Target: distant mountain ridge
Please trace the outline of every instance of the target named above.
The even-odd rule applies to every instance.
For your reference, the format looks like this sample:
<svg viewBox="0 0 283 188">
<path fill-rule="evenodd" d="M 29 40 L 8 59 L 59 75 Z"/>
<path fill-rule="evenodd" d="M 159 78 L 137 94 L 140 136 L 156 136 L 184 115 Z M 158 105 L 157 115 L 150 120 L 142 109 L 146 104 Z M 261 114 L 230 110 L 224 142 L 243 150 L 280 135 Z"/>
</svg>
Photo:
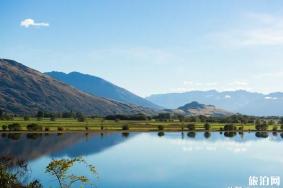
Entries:
<svg viewBox="0 0 283 188">
<path fill-rule="evenodd" d="M 211 90 L 207 91 L 193 91 L 181 93 L 156 94 L 145 98 L 158 105 L 173 109 L 177 108 L 182 105 L 187 103 L 189 101 L 197 101 L 204 104 L 209 104 L 214 105 L 220 108 L 236 113 L 240 113 L 249 115 L 268 116 L 283 116 L 283 92 L 278 92 L 267 94 L 263 94 L 255 92 L 251 92 L 242 90 L 232 91 L 227 91 L 219 92 L 215 90 Z"/>
<path fill-rule="evenodd" d="M 110 100 L 103 98 L 90 95 L 82 92 L 72 87 L 38 71 L 34 70 L 15 61 L 6 59 L 0 59 L 0 108 L 7 112 L 21 115 L 28 114 L 34 114 L 39 110 L 51 112 L 67 112 L 65 111 L 81 112 L 88 115 L 100 115 L 100 116 L 116 114 L 123 114 L 152 113 L 153 111 L 149 109 L 133 105 L 130 105 L 115 101 Z"/>
<path fill-rule="evenodd" d="M 66 74 L 67 73 L 52 71 L 54 72 L 50 72 L 44 73 L 54 78 L 72 86 L 80 90 L 89 94 L 114 100 L 129 104 L 132 104 L 149 108 L 157 109 L 161 109 L 162 108 L 145 99 L 136 95 L 125 89 L 115 85 L 101 78 L 92 75 L 84 74 L 77 72 L 73 72 Z"/>
<path fill-rule="evenodd" d="M 182 114 L 188 116 L 197 116 L 201 115 L 211 117 L 220 117 L 232 115 L 233 114 L 229 112 L 218 108 L 213 105 L 209 105 L 201 104 L 195 101 L 188 103 L 176 109 L 177 110 L 173 110 L 174 112 Z"/>
</svg>

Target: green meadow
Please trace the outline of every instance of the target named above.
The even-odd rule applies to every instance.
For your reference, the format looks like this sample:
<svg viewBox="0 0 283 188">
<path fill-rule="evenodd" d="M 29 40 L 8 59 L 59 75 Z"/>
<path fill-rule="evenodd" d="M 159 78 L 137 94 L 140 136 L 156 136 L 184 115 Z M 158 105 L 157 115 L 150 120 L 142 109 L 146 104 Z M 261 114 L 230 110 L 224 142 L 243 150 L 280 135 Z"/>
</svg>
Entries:
<svg viewBox="0 0 283 188">
<path fill-rule="evenodd" d="M 29 120 L 25 120 L 21 117 L 17 117 L 12 120 L 0 120 L 0 131 L 30 131 L 32 130 L 28 128 L 30 124 L 37 127 L 31 131 L 45 132 L 48 131 L 52 132 L 85 131 L 227 131 L 225 128 L 226 123 L 214 123 L 192 122 L 182 122 L 177 120 L 171 121 L 147 120 L 106 120 L 102 118 L 86 118 L 83 122 L 79 122 L 77 119 L 71 118 L 58 118 L 52 121 L 50 118 L 43 118 L 39 120 L 36 118 L 29 118 Z M 233 131 L 258 131 L 253 123 L 239 124 L 241 123 L 233 123 Z M 282 131 L 279 124 L 272 125 L 268 125 L 266 131 Z M 13 124 L 17 124 L 17 129 L 11 130 L 8 127 Z"/>
</svg>

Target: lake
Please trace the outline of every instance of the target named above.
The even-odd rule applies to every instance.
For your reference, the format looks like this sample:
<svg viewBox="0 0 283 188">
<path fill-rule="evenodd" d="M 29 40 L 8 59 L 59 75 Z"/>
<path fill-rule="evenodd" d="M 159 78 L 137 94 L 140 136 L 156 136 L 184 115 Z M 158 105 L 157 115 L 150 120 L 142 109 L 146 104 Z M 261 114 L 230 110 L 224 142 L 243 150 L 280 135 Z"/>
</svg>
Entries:
<svg viewBox="0 0 283 188">
<path fill-rule="evenodd" d="M 30 172 L 29 179 L 38 179 L 46 187 L 56 187 L 56 181 L 50 176 L 45 173 L 45 168 L 52 159 L 66 158 L 71 157 L 83 156 L 86 161 L 96 166 L 98 176 L 92 179 L 95 183 L 96 187 L 103 188 L 139 188 L 143 187 L 170 188 L 211 188 L 248 187 L 250 178 L 260 178 L 264 176 L 270 179 L 275 177 L 283 179 L 283 134 L 261 133 L 246 133 L 242 134 L 224 133 L 213 132 L 213 133 L 194 132 L 186 133 L 167 132 L 163 133 L 103 133 L 91 133 L 87 134 L 83 133 L 50 134 L 46 135 L 28 134 L 12 134 L 14 135 L 2 134 L 0 141 L 0 156 L 12 156 L 16 159 L 23 159 L 28 161 Z M 79 175 L 88 175 L 88 173 L 83 165 L 76 165 L 73 169 L 73 173 L 79 173 Z M 269 186 L 257 186 L 260 187 L 271 187 L 269 182 Z"/>
</svg>

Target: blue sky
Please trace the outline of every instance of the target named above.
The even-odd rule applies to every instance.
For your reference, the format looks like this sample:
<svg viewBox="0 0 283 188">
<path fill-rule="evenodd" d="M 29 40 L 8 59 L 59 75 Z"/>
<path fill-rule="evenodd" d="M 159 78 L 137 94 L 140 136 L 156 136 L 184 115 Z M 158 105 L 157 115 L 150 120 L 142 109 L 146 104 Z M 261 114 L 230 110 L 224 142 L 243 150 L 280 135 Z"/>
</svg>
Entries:
<svg viewBox="0 0 283 188">
<path fill-rule="evenodd" d="M 142 96 L 159 93 L 214 89 L 221 90 L 230 90 L 243 89 L 267 93 L 275 91 L 283 91 L 283 0 L 154 0 L 24 0 L 0 0 L 0 57 L 13 59 L 43 72 L 55 70 L 66 72 L 77 71 L 99 76 Z"/>
</svg>

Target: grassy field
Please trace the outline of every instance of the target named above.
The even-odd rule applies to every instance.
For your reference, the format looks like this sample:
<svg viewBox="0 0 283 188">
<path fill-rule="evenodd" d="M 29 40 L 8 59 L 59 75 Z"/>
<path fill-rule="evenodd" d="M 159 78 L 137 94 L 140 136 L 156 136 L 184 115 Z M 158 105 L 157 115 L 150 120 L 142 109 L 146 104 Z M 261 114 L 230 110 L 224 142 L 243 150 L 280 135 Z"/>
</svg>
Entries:
<svg viewBox="0 0 283 188">
<path fill-rule="evenodd" d="M 204 127 L 204 123 L 198 122 L 193 123 L 189 122 L 182 122 L 176 121 L 164 122 L 152 120 L 144 121 L 137 121 L 121 120 L 117 121 L 109 120 L 104 120 L 100 118 L 90 119 L 92 118 L 86 118 L 84 122 L 79 122 L 73 118 L 65 119 L 67 118 L 57 119 L 54 121 L 52 121 L 48 118 L 43 119 L 39 121 L 35 118 L 31 118 L 26 121 L 22 118 L 17 117 L 13 120 L 6 121 L 0 120 L 0 131 L 4 131 L 2 127 L 9 124 L 18 123 L 21 131 L 28 131 L 26 126 L 33 123 L 41 126 L 43 131 L 52 131 L 56 132 L 61 131 L 124 131 L 183 131 L 188 131 L 187 124 L 195 124 L 195 131 L 206 131 Z M 256 131 L 254 124 L 234 124 L 237 128 L 237 130 L 243 129 L 243 131 Z M 225 124 L 217 123 L 210 123 L 210 131 L 220 131 L 224 128 Z M 279 125 L 269 125 L 268 130 L 271 131 L 277 126 L 277 131 L 281 131 Z"/>
</svg>

